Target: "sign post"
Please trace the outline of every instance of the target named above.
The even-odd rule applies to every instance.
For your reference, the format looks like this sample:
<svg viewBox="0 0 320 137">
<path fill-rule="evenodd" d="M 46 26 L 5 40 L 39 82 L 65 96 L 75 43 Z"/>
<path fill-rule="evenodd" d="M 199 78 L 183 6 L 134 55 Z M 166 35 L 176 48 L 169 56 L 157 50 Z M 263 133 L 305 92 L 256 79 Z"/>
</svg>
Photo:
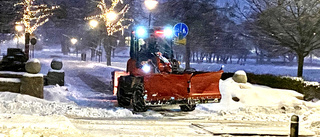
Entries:
<svg viewBox="0 0 320 137">
<path fill-rule="evenodd" d="M 186 64 L 185 68 L 188 69 L 190 68 L 190 49 L 189 45 L 186 44 L 186 37 L 188 33 L 188 26 L 186 24 L 182 23 L 179 23 L 174 26 L 174 33 L 177 38 L 175 39 L 175 43 L 178 44 L 182 45 L 186 45 L 186 57 L 185 55 Z"/>
<path fill-rule="evenodd" d="M 32 58 L 34 58 L 34 54 L 35 48 L 34 50 L 35 46 L 35 45 L 37 42 L 36 38 L 31 38 L 30 43 L 31 43 L 33 47 L 32 52 Z"/>
</svg>

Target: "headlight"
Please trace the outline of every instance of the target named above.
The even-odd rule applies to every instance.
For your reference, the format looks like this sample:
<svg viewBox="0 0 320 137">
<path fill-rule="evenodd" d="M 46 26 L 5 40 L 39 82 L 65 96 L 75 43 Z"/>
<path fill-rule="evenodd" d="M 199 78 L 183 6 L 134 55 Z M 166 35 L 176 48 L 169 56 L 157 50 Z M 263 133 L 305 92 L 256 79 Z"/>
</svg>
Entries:
<svg viewBox="0 0 320 137">
<path fill-rule="evenodd" d="M 166 38 L 172 38 L 173 34 L 173 32 L 172 28 L 168 27 L 167 26 L 164 30 L 164 34 Z"/>
<path fill-rule="evenodd" d="M 151 69 L 150 65 L 149 64 L 145 64 L 142 66 L 142 70 L 146 73 L 149 73 Z"/>
<path fill-rule="evenodd" d="M 141 26 L 137 28 L 136 33 L 137 37 L 141 38 L 145 38 L 147 36 L 147 32 L 146 28 L 145 28 Z"/>
</svg>

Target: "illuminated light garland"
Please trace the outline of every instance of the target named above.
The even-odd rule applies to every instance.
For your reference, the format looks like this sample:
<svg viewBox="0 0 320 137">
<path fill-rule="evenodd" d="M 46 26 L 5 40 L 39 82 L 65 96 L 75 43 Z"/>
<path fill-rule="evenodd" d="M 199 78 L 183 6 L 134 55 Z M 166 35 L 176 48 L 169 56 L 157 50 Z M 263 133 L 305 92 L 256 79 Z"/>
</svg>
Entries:
<svg viewBox="0 0 320 137">
<path fill-rule="evenodd" d="M 48 6 L 44 4 L 38 5 L 33 5 L 33 2 L 36 0 L 25 0 L 22 2 L 16 3 L 14 6 L 22 5 L 24 9 L 23 12 L 23 17 L 21 21 L 16 23 L 17 24 L 23 24 L 25 27 L 25 33 L 29 33 L 31 34 L 40 26 L 49 21 L 48 17 L 52 15 L 53 15 L 52 11 L 58 8 L 59 8 L 59 6 L 55 6 L 49 7 Z M 32 26 L 30 25 L 33 24 Z"/>
<path fill-rule="evenodd" d="M 120 31 L 122 31 L 122 36 L 124 33 L 124 29 L 129 29 L 127 28 L 131 25 L 130 23 L 127 25 L 123 25 L 122 22 L 127 21 L 133 22 L 133 19 L 128 19 L 124 18 L 126 12 L 127 13 L 130 7 L 127 3 L 118 13 L 114 12 L 114 9 L 120 1 L 121 4 L 123 4 L 123 1 L 121 0 L 111 0 L 112 3 L 109 9 L 104 1 L 105 0 L 101 0 L 98 4 L 97 7 L 101 10 L 101 14 L 99 15 L 92 16 L 84 18 L 86 19 L 84 20 L 98 19 L 102 19 L 104 22 L 107 29 L 107 34 L 109 35 L 113 35 L 113 33 Z M 115 21 L 108 19 L 108 15 L 113 12 L 118 16 L 120 15 L 121 17 L 116 21 Z"/>
</svg>

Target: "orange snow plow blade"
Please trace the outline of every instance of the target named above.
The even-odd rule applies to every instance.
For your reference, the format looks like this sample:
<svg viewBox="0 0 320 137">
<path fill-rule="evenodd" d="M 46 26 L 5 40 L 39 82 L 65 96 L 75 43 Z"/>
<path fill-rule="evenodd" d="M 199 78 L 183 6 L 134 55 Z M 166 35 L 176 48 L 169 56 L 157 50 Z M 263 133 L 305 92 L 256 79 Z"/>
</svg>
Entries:
<svg viewBox="0 0 320 137">
<path fill-rule="evenodd" d="M 219 72 L 213 72 L 198 74 L 192 77 L 191 80 L 191 92 L 189 93 L 189 97 L 191 97 L 193 99 L 212 99 L 216 98 L 220 99 L 221 97 L 221 96 L 219 88 L 219 83 L 221 76 L 223 72 L 221 71 L 217 71 Z"/>
<path fill-rule="evenodd" d="M 221 96 L 219 88 L 219 83 L 221 76 L 223 72 L 222 70 L 215 72 L 201 72 L 189 74 L 154 74 L 148 75 L 144 77 L 144 86 L 146 91 L 148 101 L 161 101 L 174 99 L 177 100 L 193 99 L 206 100 L 221 99 Z"/>
</svg>

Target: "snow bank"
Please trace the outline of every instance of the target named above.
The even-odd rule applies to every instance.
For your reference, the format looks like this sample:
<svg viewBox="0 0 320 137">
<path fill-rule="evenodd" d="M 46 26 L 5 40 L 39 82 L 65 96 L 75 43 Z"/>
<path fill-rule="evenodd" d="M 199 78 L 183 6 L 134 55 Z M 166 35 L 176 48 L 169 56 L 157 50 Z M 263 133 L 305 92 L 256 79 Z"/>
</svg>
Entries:
<svg viewBox="0 0 320 137">
<path fill-rule="evenodd" d="M 209 111 L 214 111 L 216 112 L 222 110 L 232 110 L 247 107 L 266 107 L 281 108 L 284 106 L 289 106 L 293 107 L 296 106 L 303 105 L 310 108 L 315 107 L 319 105 L 320 107 L 320 103 L 314 103 L 303 101 L 303 95 L 295 91 L 291 90 L 276 89 L 264 86 L 257 85 L 253 85 L 249 83 L 237 83 L 232 80 L 232 77 L 224 81 L 220 79 L 220 89 L 222 96 L 221 103 L 199 105 L 200 107 Z"/>
<path fill-rule="evenodd" d="M 32 96 L 15 93 L 7 92 L 0 92 L 0 114 L 16 115 L 17 114 L 29 115 L 46 116 L 59 115 L 63 115 L 71 117 L 94 118 L 121 118 L 125 117 L 138 118 L 144 117 L 151 118 L 158 118 L 163 116 L 157 113 L 150 112 L 143 114 L 133 114 L 131 110 L 120 108 L 114 106 L 114 102 L 110 102 L 110 100 L 91 100 L 87 98 L 83 98 L 82 95 L 75 91 L 77 89 L 70 88 L 74 90 L 68 91 L 69 87 L 54 85 L 56 86 L 50 85 L 52 86 L 45 86 L 44 91 L 44 99 L 40 99 Z M 94 103 L 90 106 L 101 106 L 99 107 L 90 107 L 80 106 L 71 100 L 81 101 L 81 103 L 85 102 Z M 96 96 L 104 95 L 102 94 L 97 94 Z M 87 101 L 81 100 L 82 99 L 87 99 Z"/>
<path fill-rule="evenodd" d="M 44 99 L 50 101 L 60 102 L 73 103 L 67 98 L 68 94 L 68 88 L 63 86 L 64 87 L 60 87 L 59 85 L 49 85 L 44 88 Z"/>
<path fill-rule="evenodd" d="M 106 117 L 110 118 L 110 117 L 114 118 L 127 117 L 141 117 L 141 116 L 133 114 L 130 110 L 121 108 L 116 108 L 114 107 L 110 109 L 92 108 L 79 106 L 67 99 L 68 95 L 67 91 L 65 87 L 54 86 L 50 86 L 45 88 L 44 95 L 47 100 L 36 98 L 31 96 L 8 92 L 0 92 L 0 114 L 17 114 L 38 115 L 42 116 L 61 115 L 65 115 L 75 117 L 84 117 L 97 118 L 97 117 L 101 118 Z"/>
<path fill-rule="evenodd" d="M 314 103 L 302 100 L 303 95 L 295 91 L 289 90 L 276 89 L 264 86 L 257 85 L 253 85 L 249 83 L 237 83 L 232 80 L 232 78 L 228 78 L 230 79 L 220 81 L 220 89 L 222 96 L 221 102 L 212 104 L 204 104 L 198 105 L 196 109 L 197 113 L 203 112 L 203 111 L 211 114 L 211 120 L 230 120 L 235 121 L 239 120 L 252 121 L 272 121 L 289 122 L 292 115 L 299 115 L 301 124 L 305 128 L 314 131 L 320 131 L 320 101 Z"/>
</svg>

